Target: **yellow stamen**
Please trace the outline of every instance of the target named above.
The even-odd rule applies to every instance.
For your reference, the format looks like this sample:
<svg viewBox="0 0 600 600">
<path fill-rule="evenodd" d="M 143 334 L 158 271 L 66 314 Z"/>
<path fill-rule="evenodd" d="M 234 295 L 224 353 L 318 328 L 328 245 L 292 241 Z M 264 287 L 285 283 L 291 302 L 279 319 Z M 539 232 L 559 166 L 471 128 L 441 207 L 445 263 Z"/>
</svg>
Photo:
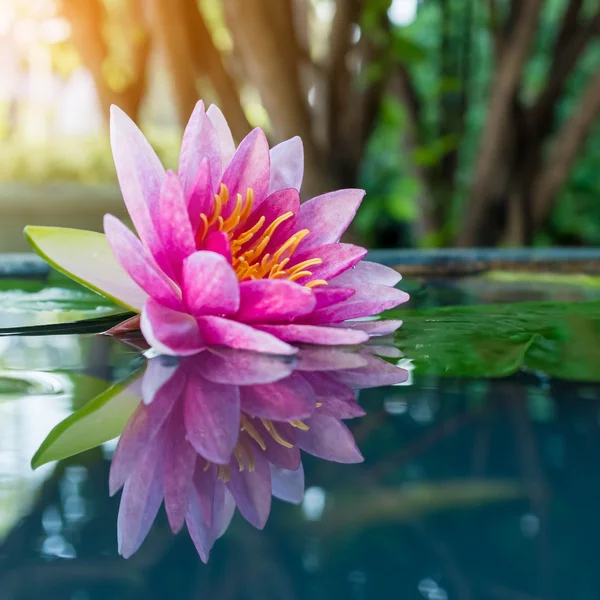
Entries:
<svg viewBox="0 0 600 600">
<path fill-rule="evenodd" d="M 276 442 L 283 446 L 287 448 L 292 448 L 294 445 L 284 439 L 283 439 L 277 431 L 273 423 L 266 419 L 260 419 L 267 431 Z"/>
<path fill-rule="evenodd" d="M 240 216 L 240 220 L 243 221 L 247 220 L 252 210 L 253 205 L 254 201 L 254 193 L 252 188 L 248 188 L 246 194 L 246 202 L 243 210 Z"/>
<path fill-rule="evenodd" d="M 316 266 L 322 264 L 322 259 L 318 258 L 307 260 L 296 265 L 288 270 L 288 275 L 294 275 L 300 271 L 306 270 L 308 268 L 312 266 Z"/>
<path fill-rule="evenodd" d="M 328 285 L 328 281 L 320 279 L 322 280 L 314 280 L 305 284 L 305 287 L 312 288 L 319 286 Z"/>
<path fill-rule="evenodd" d="M 312 275 L 312 271 L 301 271 L 292 275 L 287 278 L 291 281 L 295 281 L 303 277 Z"/>
</svg>

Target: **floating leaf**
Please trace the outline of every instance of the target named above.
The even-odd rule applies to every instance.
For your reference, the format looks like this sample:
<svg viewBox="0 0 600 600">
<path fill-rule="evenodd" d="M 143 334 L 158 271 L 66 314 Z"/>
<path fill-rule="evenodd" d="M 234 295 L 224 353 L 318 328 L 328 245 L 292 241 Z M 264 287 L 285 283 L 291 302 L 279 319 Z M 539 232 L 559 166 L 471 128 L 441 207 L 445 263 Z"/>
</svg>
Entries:
<svg viewBox="0 0 600 600">
<path fill-rule="evenodd" d="M 520 303 L 497 305 L 446 307 L 424 310 L 390 310 L 385 316 L 403 319 L 404 323 L 397 335 L 396 343 L 405 356 L 413 360 L 417 373 L 453 377 L 504 377 L 522 368 L 569 380 L 600 381 L 600 348 L 597 343 L 600 336 L 600 303 Z"/>
<path fill-rule="evenodd" d="M 140 379 L 144 369 L 141 368 L 124 381 L 111 386 L 103 392 L 53 428 L 45 439 L 32 459 L 31 464 L 34 469 L 46 463 L 66 458 L 98 446 L 119 436 L 123 430 L 127 421 L 141 401 L 141 395 L 139 391 Z"/>
<path fill-rule="evenodd" d="M 139 312 L 146 297 L 143 291 L 134 283 L 115 258 L 104 234 L 88 231 L 67 228 L 27 226 L 25 230 L 25 235 L 37 253 L 56 269 L 86 287 L 112 300 L 127 309 Z"/>
</svg>

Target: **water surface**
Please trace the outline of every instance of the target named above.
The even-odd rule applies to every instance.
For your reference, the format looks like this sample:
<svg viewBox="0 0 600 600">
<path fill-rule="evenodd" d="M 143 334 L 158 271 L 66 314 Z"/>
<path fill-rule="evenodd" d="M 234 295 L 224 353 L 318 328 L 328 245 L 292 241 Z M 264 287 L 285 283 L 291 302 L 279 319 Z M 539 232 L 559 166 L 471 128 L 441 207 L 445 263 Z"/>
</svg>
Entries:
<svg viewBox="0 0 600 600">
<path fill-rule="evenodd" d="M 415 311 L 397 311 L 406 322 L 394 341 L 404 357 L 382 347 L 381 352 L 411 371 L 407 384 L 360 391 L 359 399 L 368 416 L 349 422 L 366 461 L 359 465 L 338 465 L 304 456 L 307 490 L 300 507 L 275 501 L 265 531 L 258 532 L 237 515 L 225 536 L 215 544 L 208 566 L 202 564 L 185 532 L 173 537 L 162 511 L 145 543 L 129 561 L 116 554 L 117 497 L 108 497 L 108 471 L 115 441 L 32 471 L 29 462 L 46 435 L 58 423 L 143 365 L 144 359 L 134 348 L 102 335 L 65 333 L 64 323 L 85 318 L 108 318 L 118 310 L 82 289 L 63 282 L 13 281 L 0 290 L 0 328 L 32 332 L 26 328 L 39 324 L 63 327 L 42 331 L 48 335 L 0 336 L 0 598 L 15 599 L 222 599 L 411 599 L 586 600 L 600 597 L 600 574 L 596 564 L 600 535 L 600 481 L 597 465 L 600 454 L 600 307 L 596 306 L 600 291 L 593 281 L 523 281 L 507 278 L 402 283 L 412 292 Z"/>
</svg>

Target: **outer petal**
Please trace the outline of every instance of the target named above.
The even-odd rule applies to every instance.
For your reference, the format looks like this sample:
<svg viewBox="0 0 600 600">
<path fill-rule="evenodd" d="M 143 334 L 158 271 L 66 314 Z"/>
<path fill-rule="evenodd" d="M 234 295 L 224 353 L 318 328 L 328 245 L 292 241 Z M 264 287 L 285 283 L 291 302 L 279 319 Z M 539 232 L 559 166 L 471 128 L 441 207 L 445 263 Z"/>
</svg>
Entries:
<svg viewBox="0 0 600 600">
<path fill-rule="evenodd" d="M 336 462 L 345 463 L 355 463 L 362 462 L 363 458 L 351 433 L 346 426 L 333 417 L 319 414 L 317 410 L 312 418 L 306 421 L 309 429 L 305 431 L 299 430 L 296 435 L 300 446 L 303 450 L 317 457 Z"/>
<path fill-rule="evenodd" d="M 276 383 L 242 387 L 240 391 L 241 397 L 241 410 L 247 414 L 271 420 L 288 422 L 309 417 L 315 409 L 314 393 L 310 385 L 299 374 L 292 374 L 287 378 Z"/>
<path fill-rule="evenodd" d="M 316 298 L 310 289 L 290 281 L 278 279 L 263 279 L 261 280 L 246 281 L 239 284 L 240 294 L 240 303 L 236 318 L 241 321 L 249 323 L 267 323 L 281 321 L 285 321 L 308 314 L 313 311 L 316 305 Z"/>
<path fill-rule="evenodd" d="M 313 290 L 317 301 L 315 309 L 324 308 L 328 306 L 342 302 L 354 295 L 355 291 L 351 288 L 334 287 L 330 285 L 323 287 L 318 287 Z"/>
<path fill-rule="evenodd" d="M 255 201 L 254 206 L 258 206 L 267 196 L 269 183 L 269 149 L 266 137 L 262 129 L 256 128 L 242 141 L 225 172 L 221 181 L 228 187 L 231 198 L 235 198 L 239 192 L 245 199 L 248 188 L 253 188 Z M 225 219 L 231 213 L 234 203 L 230 202 L 223 210 L 222 215 Z"/>
<path fill-rule="evenodd" d="M 270 152 L 270 157 L 271 167 L 269 193 L 271 194 L 279 190 L 287 188 L 293 188 L 300 191 L 304 170 L 304 153 L 302 141 L 300 137 L 296 136 L 281 143 L 273 147 Z"/>
<path fill-rule="evenodd" d="M 223 318 L 211 316 L 198 317 L 197 321 L 202 337 L 210 344 L 222 345 L 236 349 L 286 355 L 296 354 L 297 350 L 273 336 L 250 326 Z"/>
<path fill-rule="evenodd" d="M 353 319 L 375 315 L 392 308 L 406 301 L 409 296 L 404 292 L 394 288 L 372 284 L 364 284 L 356 288 L 356 293 L 346 301 L 317 310 L 303 319 L 313 324 L 340 323 L 348 319 Z M 364 329 L 350 324 L 355 330 Z"/>
<path fill-rule="evenodd" d="M 297 356 L 298 362 L 297 371 L 333 371 L 337 370 L 359 368 L 368 364 L 368 359 L 355 348 L 343 348 L 332 346 L 305 346 L 299 352 Z"/>
<path fill-rule="evenodd" d="M 203 102 L 199 100 L 189 120 L 184 132 L 179 160 L 178 172 L 182 183 L 186 198 L 190 197 L 197 179 L 199 167 L 203 159 L 208 159 L 212 176 L 211 185 L 213 192 L 217 188 L 222 170 L 221 163 L 221 154 L 219 140 L 217 132 L 210 119 L 205 112 Z"/>
<path fill-rule="evenodd" d="M 217 536 L 214 532 L 214 516 L 217 511 L 222 511 L 223 497 L 223 488 L 216 479 L 216 469 L 212 465 L 205 471 L 197 465 L 191 491 L 186 520 L 189 533 L 202 561 L 206 564 L 211 549 Z"/>
<path fill-rule="evenodd" d="M 325 194 L 312 199 L 301 206 L 296 225 L 298 230 L 307 228 L 312 232 L 305 240 L 302 246 L 303 250 L 337 242 L 352 220 L 365 194 L 364 190 L 352 189 L 346 189 Z"/>
<path fill-rule="evenodd" d="M 158 432 L 168 417 L 173 406 L 178 400 L 183 390 L 185 382 L 185 374 L 181 373 L 178 377 L 171 378 L 157 390 L 153 403 L 149 406 L 141 404 L 130 418 L 120 438 L 111 462 L 109 478 L 109 493 L 113 495 L 121 488 L 134 469 L 148 447 L 153 444 Z"/>
<path fill-rule="evenodd" d="M 235 386 L 224 385 L 207 381 L 197 373 L 193 372 L 188 380 L 185 392 L 185 401 L 184 414 L 187 437 L 198 453 L 208 461 L 218 464 L 225 464 L 229 463 L 233 449 L 237 441 L 240 422 L 240 408 L 239 389 Z"/>
<path fill-rule="evenodd" d="M 279 468 L 271 465 L 271 470 L 272 492 L 274 496 L 284 501 L 296 504 L 300 504 L 304 496 L 304 471 L 301 463 L 297 470 L 291 470 Z"/>
<path fill-rule="evenodd" d="M 370 283 L 394 287 L 402 278 L 398 272 L 391 268 L 380 264 L 367 261 L 361 261 L 350 269 L 341 274 L 330 282 L 330 284 L 345 287 L 353 287 L 358 284 Z"/>
<path fill-rule="evenodd" d="M 246 386 L 257 384 L 271 383 L 282 379 L 290 375 L 294 370 L 296 363 L 294 357 L 270 355 L 231 349 L 224 347 L 217 347 L 199 355 L 197 361 L 194 357 L 195 366 L 205 378 L 216 383 L 225 383 Z"/>
<path fill-rule="evenodd" d="M 111 215 L 106 215 L 104 219 L 104 227 L 108 242 L 119 262 L 137 284 L 152 297 L 166 306 L 175 310 L 182 309 L 182 304 L 179 290 L 157 265 L 138 239 L 127 227 L 116 218 Z"/>
<path fill-rule="evenodd" d="M 304 377 L 311 386 L 314 392 L 317 403 L 321 404 L 318 409 L 320 414 L 325 415 L 332 416 L 338 419 L 346 419 L 363 416 L 366 414 L 364 410 L 356 401 L 354 389 L 336 380 L 333 375 L 321 372 L 314 372 L 312 373 L 303 373 Z"/>
<path fill-rule="evenodd" d="M 162 499 L 162 443 L 152 443 L 148 447 L 141 461 L 125 484 L 121 500 L 117 522 L 118 551 L 124 558 L 128 558 L 140 547 L 151 527 L 158 512 Z"/>
<path fill-rule="evenodd" d="M 200 335 L 197 324 L 193 317 L 187 314 L 171 310 L 150 298 L 146 302 L 141 319 L 141 330 L 146 340 L 152 348 L 163 354 L 178 356 L 188 356 L 198 353 L 206 347 L 205 342 Z"/>
<path fill-rule="evenodd" d="M 144 243 L 153 253 L 157 246 L 157 236 L 154 225 L 154 214 L 158 212 L 158 205 L 161 186 L 165 171 L 156 154 L 139 129 L 127 115 L 120 109 L 113 105 L 111 109 L 110 122 L 110 138 L 113 156 L 120 186 L 124 200 L 136 230 Z"/>
<path fill-rule="evenodd" d="M 391 334 L 401 327 L 403 321 L 399 320 L 377 319 L 379 320 L 359 321 L 354 321 L 344 322 L 338 326 L 363 331 L 370 336 L 382 336 Z"/>
<path fill-rule="evenodd" d="M 159 219 L 157 226 L 165 252 L 168 256 L 171 268 L 175 276 L 179 280 L 184 259 L 196 251 L 194 235 L 190 222 L 187 208 L 182 187 L 176 174 L 168 170 L 161 189 Z"/>
<path fill-rule="evenodd" d="M 368 335 L 363 332 L 355 330 L 347 330 L 340 328 L 330 328 L 322 326 L 316 326 L 296 324 L 288 325 L 257 325 L 258 328 L 287 342 L 332 345 L 352 345 L 362 343 L 368 339 Z"/>
<path fill-rule="evenodd" d="M 205 315 L 232 314 L 238 309 L 240 298 L 239 284 L 235 271 L 222 255 L 208 251 L 198 251 L 187 258 L 184 263 L 183 270 L 183 287 L 185 301 L 190 313 L 196 316 Z"/>
<path fill-rule="evenodd" d="M 182 528 L 185 521 L 196 462 L 196 451 L 186 438 L 186 430 L 184 425 L 183 410 L 181 403 L 177 404 L 171 414 L 165 430 L 165 439 L 169 442 L 165 444 L 164 453 L 163 477 L 164 481 L 164 504 L 171 529 L 175 534 Z"/>
<path fill-rule="evenodd" d="M 263 456 L 259 448 L 254 445 L 253 452 L 255 464 L 252 472 L 246 469 L 239 473 L 237 462 L 233 461 L 231 465 L 231 478 L 227 484 L 228 488 L 235 500 L 238 508 L 246 520 L 259 529 L 264 528 L 270 511 L 271 501 L 271 478 L 269 464 Z"/>
<path fill-rule="evenodd" d="M 295 255 L 289 266 L 295 265 L 307 260 L 315 258 L 320 258 L 323 262 L 319 265 L 310 267 L 306 270 L 311 271 L 311 275 L 298 279 L 297 282 L 302 285 L 317 279 L 322 279 L 328 281 L 342 273 L 356 264 L 367 254 L 367 250 L 361 247 L 349 244 L 341 243 L 334 243 L 306 250 L 302 245 L 302 252 Z M 310 239 L 310 234 L 306 239 Z"/>
<path fill-rule="evenodd" d="M 371 355 L 372 356 L 365 356 L 368 362 L 367 366 L 356 369 L 336 372 L 334 376 L 339 381 L 355 389 L 362 389 L 390 385 L 394 385 L 405 382 L 408 378 L 408 371 L 402 368 Z"/>
<path fill-rule="evenodd" d="M 186 195 L 186 199 L 188 208 L 188 215 L 192 229 L 195 235 L 201 221 L 201 214 L 209 215 L 214 201 L 214 190 L 212 182 L 212 175 L 208 158 L 204 158 L 200 163 L 195 181 L 190 191 L 189 195 Z"/>
<path fill-rule="evenodd" d="M 211 105 L 208 109 L 206 114 L 211 121 L 217 133 L 221 155 L 222 169 L 224 170 L 228 167 L 235 152 L 235 146 L 232 134 L 228 124 L 221 110 L 215 105 Z M 218 174 L 221 176 L 222 172 Z"/>
</svg>

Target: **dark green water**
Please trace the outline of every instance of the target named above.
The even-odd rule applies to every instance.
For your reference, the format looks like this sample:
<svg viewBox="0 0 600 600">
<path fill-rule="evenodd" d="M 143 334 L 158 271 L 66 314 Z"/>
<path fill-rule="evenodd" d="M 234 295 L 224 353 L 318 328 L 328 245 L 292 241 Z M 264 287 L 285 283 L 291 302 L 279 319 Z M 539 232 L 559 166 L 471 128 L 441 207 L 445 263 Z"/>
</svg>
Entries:
<svg viewBox="0 0 600 600">
<path fill-rule="evenodd" d="M 238 600 L 371 599 L 388 598 L 439 600 L 584 600 L 600 598 L 600 571 L 596 566 L 600 542 L 600 305 L 600 289 L 595 281 L 522 281 L 503 278 L 404 284 L 413 295 L 412 308 L 398 312 L 406 322 L 395 341 L 412 376 L 405 385 L 360 391 L 359 400 L 368 415 L 350 423 L 366 461 L 359 465 L 340 465 L 304 457 L 307 491 L 300 507 L 275 501 L 265 531 L 258 532 L 237 515 L 225 536 L 215 544 L 208 566 L 202 564 L 185 532 L 173 537 L 162 511 L 145 543 L 131 559 L 125 561 L 116 552 L 117 497 L 108 496 L 108 472 L 114 441 L 33 471 L 29 462 L 49 431 L 59 422 L 141 366 L 144 360 L 134 349 L 107 337 L 72 332 L 94 330 L 94 326 L 63 326 L 65 322 L 87 318 L 110 319 L 115 307 L 98 304 L 98 297 L 63 282 L 4 281 L 0 287 L 0 330 L 14 333 L 35 325 L 51 326 L 40 335 L 0 336 L 0 599 L 22 600 L 197 599 Z M 93 437 L 94 424 L 80 435 Z"/>
</svg>

